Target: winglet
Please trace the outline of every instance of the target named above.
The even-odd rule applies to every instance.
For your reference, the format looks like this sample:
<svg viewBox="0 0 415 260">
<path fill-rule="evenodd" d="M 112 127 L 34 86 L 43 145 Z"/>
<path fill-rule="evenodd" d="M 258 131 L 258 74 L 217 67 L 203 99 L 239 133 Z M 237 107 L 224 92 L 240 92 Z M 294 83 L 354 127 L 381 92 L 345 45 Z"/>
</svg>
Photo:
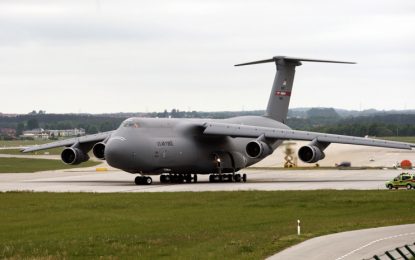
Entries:
<svg viewBox="0 0 415 260">
<path fill-rule="evenodd" d="M 304 58 L 300 58 L 284 56 L 274 56 L 273 58 L 269 59 L 256 61 L 238 64 L 237 64 L 233 66 L 238 66 L 251 65 L 265 63 L 273 62 L 277 62 L 280 60 L 291 61 L 296 62 L 302 62 L 300 61 L 308 62 L 316 62 L 335 63 L 352 64 L 356 64 L 356 62 L 337 61 L 329 60 L 312 59 Z"/>
</svg>

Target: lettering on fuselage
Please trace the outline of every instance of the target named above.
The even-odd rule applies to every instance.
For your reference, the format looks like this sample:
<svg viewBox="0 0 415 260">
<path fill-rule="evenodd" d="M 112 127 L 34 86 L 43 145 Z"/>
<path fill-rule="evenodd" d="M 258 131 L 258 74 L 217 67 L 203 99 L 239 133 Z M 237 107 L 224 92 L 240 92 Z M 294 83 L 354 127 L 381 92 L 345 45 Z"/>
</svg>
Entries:
<svg viewBox="0 0 415 260">
<path fill-rule="evenodd" d="M 172 140 L 169 140 L 165 141 L 157 141 L 157 146 L 160 147 L 169 147 L 174 146 L 173 142 Z"/>
</svg>

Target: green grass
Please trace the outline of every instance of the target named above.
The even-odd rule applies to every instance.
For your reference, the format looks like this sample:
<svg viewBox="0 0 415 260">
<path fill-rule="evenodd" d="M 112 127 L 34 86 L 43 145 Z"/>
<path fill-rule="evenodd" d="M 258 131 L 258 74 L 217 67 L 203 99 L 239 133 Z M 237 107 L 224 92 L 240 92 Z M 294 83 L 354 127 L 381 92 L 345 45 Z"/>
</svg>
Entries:
<svg viewBox="0 0 415 260">
<path fill-rule="evenodd" d="M 414 205 L 415 192 L 403 190 L 396 191 L 335 191 L 215 192 L 185 193 L 95 194 L 85 193 L 0 193 L 0 258 L 84 258 L 122 259 L 127 258 L 154 259 L 261 259 L 294 244 L 313 237 L 331 233 L 364 228 L 411 223 L 415 222 Z M 296 219 L 301 219 L 303 236 L 298 237 L 296 233 Z"/>
<path fill-rule="evenodd" d="M 67 169 L 83 167 L 89 167 L 94 166 L 99 164 L 99 162 L 88 161 L 79 165 L 65 165 L 62 161 L 58 160 L 38 159 L 14 158 L 0 158 L 0 173 L 22 173 L 42 171 L 50 170 Z"/>
<path fill-rule="evenodd" d="M 20 149 L 0 149 L 0 154 L 19 155 L 42 155 L 46 154 L 53 155 L 60 155 L 63 149 L 62 147 L 58 147 L 60 148 L 55 148 L 44 150 L 39 151 L 35 152 L 26 153 L 22 153 Z"/>
<path fill-rule="evenodd" d="M 53 141 L 50 140 L 9 140 L 11 141 L 5 140 L 0 140 L 0 147 L 12 147 L 36 145 L 48 143 Z"/>
<path fill-rule="evenodd" d="M 406 142 L 415 143 L 415 136 L 392 136 L 388 137 L 379 137 L 379 139 L 389 140 L 394 141 Z"/>
</svg>

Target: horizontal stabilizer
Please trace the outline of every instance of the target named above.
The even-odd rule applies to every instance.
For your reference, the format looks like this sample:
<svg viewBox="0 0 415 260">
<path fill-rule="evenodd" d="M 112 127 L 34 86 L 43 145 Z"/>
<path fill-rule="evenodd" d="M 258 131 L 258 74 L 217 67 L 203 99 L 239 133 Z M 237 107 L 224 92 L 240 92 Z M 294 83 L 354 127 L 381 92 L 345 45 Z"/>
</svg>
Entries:
<svg viewBox="0 0 415 260">
<path fill-rule="evenodd" d="M 237 64 L 234 66 L 238 66 L 251 65 L 265 63 L 273 62 L 277 62 L 279 60 L 292 61 L 301 62 L 299 61 L 310 62 L 317 62 L 334 63 L 353 64 L 357 64 L 354 62 L 336 61 L 330 60 L 310 59 L 305 58 L 301 58 L 282 56 L 276 56 L 270 59 L 256 61 L 245 63 Z"/>
</svg>

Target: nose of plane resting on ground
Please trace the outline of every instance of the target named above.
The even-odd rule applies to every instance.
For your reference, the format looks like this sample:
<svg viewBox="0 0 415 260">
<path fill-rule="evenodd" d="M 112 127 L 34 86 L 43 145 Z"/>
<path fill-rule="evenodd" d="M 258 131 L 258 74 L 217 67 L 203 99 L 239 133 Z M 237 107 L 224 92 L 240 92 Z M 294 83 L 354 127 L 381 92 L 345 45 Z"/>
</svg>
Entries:
<svg viewBox="0 0 415 260">
<path fill-rule="evenodd" d="M 105 152 L 105 157 L 108 164 L 113 167 L 118 168 L 122 168 L 125 163 L 125 161 L 128 157 L 126 155 L 126 139 L 121 137 L 114 137 L 109 140 L 106 145 Z"/>
</svg>

